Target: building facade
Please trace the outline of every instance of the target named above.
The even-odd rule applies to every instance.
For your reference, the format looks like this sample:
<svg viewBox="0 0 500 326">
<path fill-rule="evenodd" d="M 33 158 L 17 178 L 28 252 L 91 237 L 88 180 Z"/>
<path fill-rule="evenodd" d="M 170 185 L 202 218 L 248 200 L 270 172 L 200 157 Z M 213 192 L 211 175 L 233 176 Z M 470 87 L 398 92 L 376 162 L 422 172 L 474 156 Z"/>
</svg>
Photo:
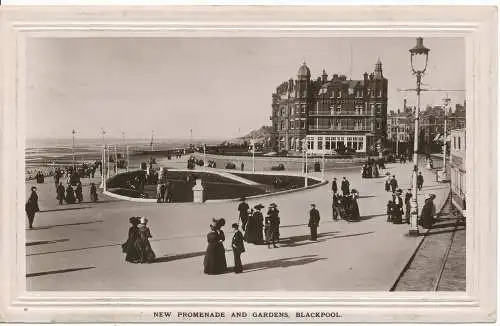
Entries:
<svg viewBox="0 0 500 326">
<path fill-rule="evenodd" d="M 464 211 L 466 210 L 466 129 L 455 129 L 450 132 L 451 143 L 450 156 L 451 189 L 452 199 L 453 205 L 465 215 Z"/>
<path fill-rule="evenodd" d="M 406 153 L 413 146 L 414 126 L 414 109 L 406 105 L 406 98 L 403 106 L 403 110 L 398 109 L 397 113 L 391 110 L 387 117 L 387 140 L 388 146 L 392 148 L 396 153 L 396 148 L 399 153 Z"/>
<path fill-rule="evenodd" d="M 291 79 L 277 87 L 276 91 L 272 96 L 272 145 L 276 151 L 303 151 L 303 146 L 307 146 L 308 152 L 315 154 L 334 154 L 338 152 L 349 151 L 363 153 L 376 150 L 376 143 L 384 143 L 387 135 L 387 90 L 388 80 L 383 76 L 382 65 L 379 59 L 372 74 L 364 73 L 362 80 L 348 80 L 346 76 L 334 74 L 330 79 L 324 69 L 322 76 L 315 80 L 311 79 L 310 70 L 305 63 L 299 68 L 296 80 Z"/>
</svg>

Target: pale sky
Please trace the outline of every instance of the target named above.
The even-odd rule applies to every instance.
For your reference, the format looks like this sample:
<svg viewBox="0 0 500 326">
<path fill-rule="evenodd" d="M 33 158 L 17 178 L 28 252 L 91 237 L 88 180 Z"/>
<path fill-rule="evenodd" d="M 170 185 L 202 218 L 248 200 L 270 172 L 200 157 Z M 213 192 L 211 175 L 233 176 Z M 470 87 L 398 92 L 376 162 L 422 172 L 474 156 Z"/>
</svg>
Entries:
<svg viewBox="0 0 500 326">
<path fill-rule="evenodd" d="M 372 72 L 378 57 L 382 61 L 384 77 L 388 78 L 389 96 L 389 110 L 396 110 L 402 106 L 403 98 L 407 96 L 409 105 L 416 105 L 415 92 L 399 93 L 396 88 L 415 88 L 415 77 L 411 75 L 408 49 L 415 45 L 415 38 L 406 38 L 127 38 L 82 38 L 32 39 L 28 40 L 27 77 L 28 88 L 27 109 L 27 138 L 71 138 L 71 129 L 76 129 L 80 138 L 101 138 L 101 126 L 105 129 L 108 137 L 120 138 L 123 131 L 127 138 L 150 138 L 153 129 L 157 138 L 189 138 L 189 130 L 193 128 L 193 138 L 225 139 L 243 135 L 263 125 L 270 125 L 272 94 L 280 83 L 296 76 L 297 70 L 305 59 L 314 80 L 325 69 L 330 77 L 335 73 L 348 75 L 352 65 L 352 79 L 362 79 L 362 72 Z M 424 38 L 424 45 L 431 49 L 428 69 L 423 79 L 424 87 L 434 89 L 465 89 L 465 64 L 464 41 L 460 38 Z M 439 105 L 446 92 L 428 92 L 422 94 L 421 105 Z M 454 108 L 455 103 L 463 103 L 465 92 L 448 92 Z"/>
</svg>

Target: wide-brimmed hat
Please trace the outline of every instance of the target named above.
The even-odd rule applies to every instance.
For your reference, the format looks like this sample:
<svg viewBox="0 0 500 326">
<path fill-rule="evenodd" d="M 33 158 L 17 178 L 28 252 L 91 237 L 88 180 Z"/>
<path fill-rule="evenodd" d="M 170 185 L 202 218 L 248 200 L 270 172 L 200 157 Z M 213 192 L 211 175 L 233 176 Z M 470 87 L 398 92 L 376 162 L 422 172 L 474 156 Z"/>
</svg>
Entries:
<svg viewBox="0 0 500 326">
<path fill-rule="evenodd" d="M 254 208 L 259 210 L 265 207 L 265 206 L 261 204 L 258 204 L 254 206 Z"/>
<path fill-rule="evenodd" d="M 278 206 L 274 203 L 272 203 L 268 206 L 272 207 L 276 207 Z"/>
<path fill-rule="evenodd" d="M 130 217 L 129 219 L 129 223 L 134 224 L 138 224 L 140 222 L 138 217 Z"/>
<path fill-rule="evenodd" d="M 140 219 L 140 223 L 143 224 L 147 224 L 148 223 L 148 219 L 144 217 L 141 217 Z"/>
<path fill-rule="evenodd" d="M 313 202 L 311 205 L 312 207 L 316 207 L 316 206 Z"/>
<path fill-rule="evenodd" d="M 385 175 L 390 176 L 391 175 L 390 172 L 386 172 Z"/>
<path fill-rule="evenodd" d="M 402 189 L 401 190 L 400 188 L 396 190 L 396 194 L 397 193 L 401 194 L 403 192 Z"/>
<path fill-rule="evenodd" d="M 431 194 L 425 194 L 424 197 L 425 200 L 430 199 L 431 199 Z"/>
</svg>

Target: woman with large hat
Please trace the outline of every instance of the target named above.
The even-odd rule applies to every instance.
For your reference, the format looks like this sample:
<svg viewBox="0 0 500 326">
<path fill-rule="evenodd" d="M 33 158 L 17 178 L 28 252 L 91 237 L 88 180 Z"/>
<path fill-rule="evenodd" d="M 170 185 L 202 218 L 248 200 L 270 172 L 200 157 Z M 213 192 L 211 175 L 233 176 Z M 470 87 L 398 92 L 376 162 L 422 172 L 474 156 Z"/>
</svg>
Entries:
<svg viewBox="0 0 500 326">
<path fill-rule="evenodd" d="M 140 217 L 129 217 L 129 222 L 132 226 L 129 228 L 128 235 L 126 242 L 122 244 L 122 251 L 126 254 L 125 259 L 127 262 L 136 263 L 138 262 L 139 258 L 137 247 L 138 229 L 137 227 L 140 222 Z"/>
<path fill-rule="evenodd" d="M 227 266 L 225 255 L 225 250 L 223 244 L 225 237 L 224 233 L 221 228 L 225 225 L 225 219 L 216 219 L 214 218 L 210 227 L 210 231 L 207 235 L 207 241 L 208 243 L 204 260 L 204 273 L 211 275 L 221 274 L 226 272 Z"/>
<path fill-rule="evenodd" d="M 421 224 L 424 228 L 429 229 L 431 228 L 433 223 L 434 223 L 434 218 L 433 214 L 434 206 L 433 199 L 432 195 L 428 194 L 427 193 L 424 197 L 425 202 L 421 212 L 420 221 Z"/>
<path fill-rule="evenodd" d="M 140 222 L 138 226 L 138 232 L 137 236 L 136 245 L 138 252 L 138 263 L 152 263 L 155 259 L 155 255 L 150 244 L 149 240 L 152 236 L 149 227 L 147 227 L 148 219 L 144 217 L 140 217 Z"/>
<path fill-rule="evenodd" d="M 263 215 L 261 209 L 265 207 L 261 204 L 259 204 L 254 206 L 255 212 L 248 216 L 248 221 L 244 238 L 246 242 L 256 244 L 263 244 Z"/>
</svg>

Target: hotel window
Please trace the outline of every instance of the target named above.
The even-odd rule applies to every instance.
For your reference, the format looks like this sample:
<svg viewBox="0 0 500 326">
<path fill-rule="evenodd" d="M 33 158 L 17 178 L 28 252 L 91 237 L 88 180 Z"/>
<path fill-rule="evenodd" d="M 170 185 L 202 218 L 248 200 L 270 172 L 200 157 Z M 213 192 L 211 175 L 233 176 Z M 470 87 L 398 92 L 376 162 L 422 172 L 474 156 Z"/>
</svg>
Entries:
<svg viewBox="0 0 500 326">
<path fill-rule="evenodd" d="M 300 129 L 305 129 L 306 125 L 305 126 L 305 122 L 306 121 L 302 120 L 300 122 Z"/>
<path fill-rule="evenodd" d="M 322 150 L 323 148 L 323 137 L 318 137 L 317 148 L 318 150 Z"/>
<path fill-rule="evenodd" d="M 331 137 L 326 137 L 325 140 L 325 148 L 326 150 L 330 150 L 331 148 Z"/>
<path fill-rule="evenodd" d="M 382 97 L 382 89 L 379 89 L 378 92 L 378 97 Z"/>
<path fill-rule="evenodd" d="M 456 137 L 453 137 L 453 147 L 456 151 Z"/>
<path fill-rule="evenodd" d="M 310 137 L 308 137 L 307 140 L 307 149 L 309 150 L 313 150 L 314 148 L 314 139 Z"/>
<path fill-rule="evenodd" d="M 352 148 L 353 144 L 352 146 L 352 137 L 347 137 L 347 146 L 348 148 Z"/>
<path fill-rule="evenodd" d="M 461 150 L 461 137 L 458 137 L 458 150 Z"/>
<path fill-rule="evenodd" d="M 338 114 L 341 110 L 341 105 L 337 105 L 336 110 L 336 111 Z"/>
<path fill-rule="evenodd" d="M 304 103 L 301 107 L 301 113 L 305 113 L 306 111 L 306 107 Z"/>
<path fill-rule="evenodd" d="M 381 113 L 381 104 L 377 104 L 376 107 L 376 113 Z"/>
</svg>

